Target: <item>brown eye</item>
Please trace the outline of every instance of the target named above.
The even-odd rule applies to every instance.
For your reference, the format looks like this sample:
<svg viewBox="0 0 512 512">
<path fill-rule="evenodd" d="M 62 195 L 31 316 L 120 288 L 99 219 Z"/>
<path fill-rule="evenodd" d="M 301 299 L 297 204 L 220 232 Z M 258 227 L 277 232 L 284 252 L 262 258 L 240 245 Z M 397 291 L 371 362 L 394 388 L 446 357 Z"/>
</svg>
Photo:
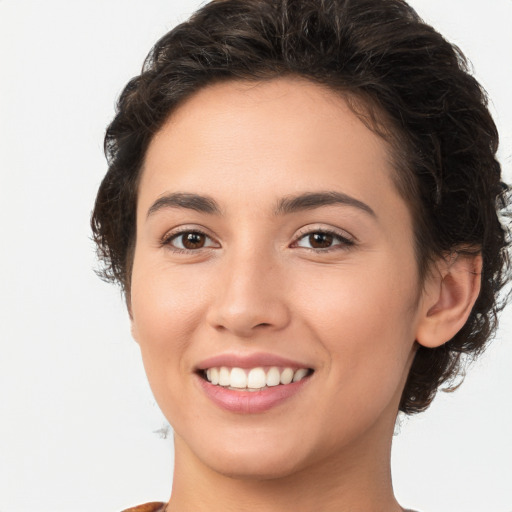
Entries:
<svg viewBox="0 0 512 512">
<path fill-rule="evenodd" d="M 191 233 L 186 233 L 181 235 L 181 243 L 185 249 L 198 249 L 204 247 L 206 238 L 205 234 L 193 232 Z"/>
<path fill-rule="evenodd" d="M 163 243 L 176 251 L 192 251 L 205 248 L 216 247 L 217 245 L 209 236 L 199 231 L 182 231 L 171 236 Z"/>
<path fill-rule="evenodd" d="M 308 236 L 308 240 L 311 247 L 315 249 L 323 249 L 331 247 L 333 242 L 334 238 L 332 234 L 328 233 L 316 232 L 318 233 L 312 233 Z"/>
<path fill-rule="evenodd" d="M 294 244 L 294 246 L 314 250 L 320 252 L 337 249 L 343 250 L 355 245 L 355 241 L 352 239 L 337 233 L 329 231 L 318 230 L 316 231 L 311 231 L 301 236 Z"/>
</svg>

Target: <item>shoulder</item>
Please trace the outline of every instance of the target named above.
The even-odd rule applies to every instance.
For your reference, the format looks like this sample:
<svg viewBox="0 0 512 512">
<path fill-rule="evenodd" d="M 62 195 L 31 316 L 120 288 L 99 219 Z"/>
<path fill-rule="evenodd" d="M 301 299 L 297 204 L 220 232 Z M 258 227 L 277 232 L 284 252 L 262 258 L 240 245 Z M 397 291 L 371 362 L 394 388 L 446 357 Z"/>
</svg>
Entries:
<svg viewBox="0 0 512 512">
<path fill-rule="evenodd" d="M 166 504 L 162 502 L 151 502 L 123 510 L 122 512 L 164 512 Z"/>
</svg>

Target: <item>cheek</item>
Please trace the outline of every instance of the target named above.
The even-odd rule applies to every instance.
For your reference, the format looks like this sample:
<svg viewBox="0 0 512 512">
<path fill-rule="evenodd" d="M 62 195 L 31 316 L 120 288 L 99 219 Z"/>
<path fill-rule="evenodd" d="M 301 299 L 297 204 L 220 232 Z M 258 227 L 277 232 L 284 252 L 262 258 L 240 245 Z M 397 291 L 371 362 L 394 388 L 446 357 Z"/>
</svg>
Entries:
<svg viewBox="0 0 512 512">
<path fill-rule="evenodd" d="M 132 277 L 132 293 L 131 302 L 133 335 L 139 345 L 147 378 L 155 398 L 161 409 L 170 422 L 175 426 L 176 418 L 183 417 L 183 411 L 188 411 L 185 395 L 182 391 L 183 382 L 189 377 L 190 366 L 187 362 L 188 349 L 194 338 L 194 333 L 204 315 L 204 289 L 198 279 L 194 279 L 194 273 L 178 273 L 169 268 L 163 268 L 161 261 L 155 264 L 141 259 L 135 260 Z"/>
<path fill-rule="evenodd" d="M 183 355 L 191 341 L 195 330 L 204 316 L 205 308 L 205 284 L 192 272 L 177 272 L 160 262 L 143 261 L 142 258 L 135 260 L 133 269 L 131 295 L 132 327 L 133 335 L 140 347 L 150 383 L 156 373 L 164 372 L 166 368 L 173 368 L 175 373 L 184 364 Z"/>
<path fill-rule="evenodd" d="M 414 268 L 401 270 L 384 262 L 379 265 L 368 265 L 364 270 L 359 266 L 341 268 L 302 283 L 302 290 L 310 290 L 300 298 L 306 328 L 319 343 L 328 357 L 330 385 L 338 396 L 351 400 L 359 400 L 359 396 L 375 397 L 375 402 L 385 403 L 401 385 L 408 368 L 414 344 L 416 284 Z"/>
</svg>

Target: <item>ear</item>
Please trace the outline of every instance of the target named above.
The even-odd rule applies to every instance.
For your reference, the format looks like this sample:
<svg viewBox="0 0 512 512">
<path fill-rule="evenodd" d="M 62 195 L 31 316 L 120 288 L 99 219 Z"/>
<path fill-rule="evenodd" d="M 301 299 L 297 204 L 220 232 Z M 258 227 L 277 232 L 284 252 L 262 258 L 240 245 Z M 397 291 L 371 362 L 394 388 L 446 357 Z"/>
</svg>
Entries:
<svg viewBox="0 0 512 512">
<path fill-rule="evenodd" d="M 130 317 L 130 322 L 131 334 L 133 339 L 137 344 L 139 343 L 138 338 L 138 331 L 137 326 L 133 318 L 134 317 Z"/>
<path fill-rule="evenodd" d="M 454 253 L 438 261 L 436 267 L 425 280 L 419 321 L 417 325 L 416 340 L 420 345 L 430 348 L 434 348 L 442 345 L 448 341 L 464 326 L 479 295 L 481 283 L 482 261 L 481 254 Z"/>
<path fill-rule="evenodd" d="M 139 343 L 138 334 L 138 327 L 132 312 L 131 303 L 131 301 L 127 299 L 126 303 L 129 316 L 130 324 L 130 328 L 132 337 L 136 343 Z"/>
<path fill-rule="evenodd" d="M 127 289 L 124 293 L 125 303 L 127 308 L 128 316 L 129 314 L 130 326 L 131 334 L 134 341 L 138 343 L 138 332 L 136 324 L 133 315 L 132 311 L 131 296 L 131 290 Z"/>
</svg>

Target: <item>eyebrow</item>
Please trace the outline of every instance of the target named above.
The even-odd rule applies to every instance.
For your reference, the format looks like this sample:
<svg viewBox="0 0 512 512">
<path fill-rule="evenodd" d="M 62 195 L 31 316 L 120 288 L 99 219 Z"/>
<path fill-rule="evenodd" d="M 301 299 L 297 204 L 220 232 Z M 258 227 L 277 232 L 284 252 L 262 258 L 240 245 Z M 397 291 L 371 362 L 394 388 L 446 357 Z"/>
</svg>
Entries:
<svg viewBox="0 0 512 512">
<path fill-rule="evenodd" d="M 295 196 L 289 196 L 281 199 L 278 203 L 275 212 L 277 215 L 282 214 L 288 214 L 306 210 L 318 208 L 324 206 L 339 204 L 357 208 L 376 218 L 377 216 L 372 208 L 365 203 L 355 198 L 343 193 L 334 191 L 327 191 L 325 192 L 319 192 L 305 193 Z"/>
<path fill-rule="evenodd" d="M 333 191 L 328 191 L 324 192 L 308 192 L 293 196 L 288 196 L 279 200 L 274 211 L 274 215 L 285 215 L 301 211 L 319 208 L 325 206 L 339 204 L 357 208 L 370 215 L 376 218 L 377 216 L 372 208 L 365 203 L 344 193 Z M 160 210 L 166 208 L 181 208 L 190 209 L 202 213 L 214 215 L 222 215 L 221 209 L 216 201 L 212 198 L 192 193 L 187 193 L 177 192 L 164 195 L 155 201 L 148 211 L 147 218 Z"/>
<path fill-rule="evenodd" d="M 155 201 L 148 211 L 147 216 L 148 217 L 160 210 L 166 208 L 181 208 L 190 209 L 202 213 L 218 215 L 221 215 L 221 210 L 217 203 L 214 199 L 196 194 L 190 193 L 181 193 L 177 192 L 164 195 Z"/>
</svg>

